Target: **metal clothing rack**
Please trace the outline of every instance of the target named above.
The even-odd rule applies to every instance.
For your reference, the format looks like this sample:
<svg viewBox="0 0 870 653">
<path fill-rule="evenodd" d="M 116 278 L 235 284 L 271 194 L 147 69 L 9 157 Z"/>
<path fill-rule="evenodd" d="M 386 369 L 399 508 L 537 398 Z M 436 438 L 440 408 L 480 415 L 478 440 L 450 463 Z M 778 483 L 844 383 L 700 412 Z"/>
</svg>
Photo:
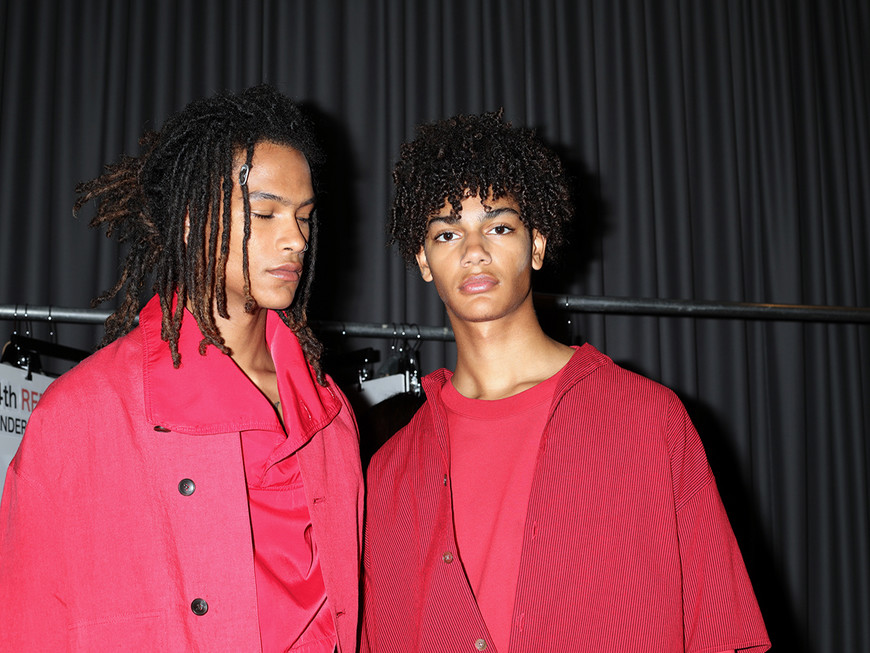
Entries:
<svg viewBox="0 0 870 653">
<path fill-rule="evenodd" d="M 578 296 L 535 293 L 535 306 L 568 312 L 665 317 L 678 317 L 835 323 L 870 324 L 870 307 L 829 306 L 663 299 L 652 299 L 598 296 Z M 358 337 L 415 339 L 420 340 L 453 341 L 453 333 L 449 327 L 437 327 L 403 323 L 369 323 L 326 321 L 312 321 L 312 327 L 319 331 Z M 102 324 L 113 311 L 105 310 L 68 308 L 16 304 L 12 305 L 0 305 L 0 319 L 24 322 L 40 322 L 94 324 Z"/>
<path fill-rule="evenodd" d="M 536 306 L 576 312 L 651 316 L 783 321 L 828 322 L 841 323 L 870 323 L 870 307 L 829 306 L 715 301 L 702 300 L 652 299 L 613 297 L 576 296 L 535 293 Z"/>
</svg>

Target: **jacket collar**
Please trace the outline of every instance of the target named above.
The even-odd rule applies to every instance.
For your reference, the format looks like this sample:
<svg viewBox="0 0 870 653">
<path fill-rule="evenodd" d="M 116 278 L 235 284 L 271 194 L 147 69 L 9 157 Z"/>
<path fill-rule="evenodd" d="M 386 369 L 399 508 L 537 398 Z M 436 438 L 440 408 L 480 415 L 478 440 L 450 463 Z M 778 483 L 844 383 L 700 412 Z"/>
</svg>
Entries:
<svg viewBox="0 0 870 653">
<path fill-rule="evenodd" d="M 230 358 L 213 346 L 208 346 L 204 355 L 198 354 L 202 335 L 192 314 L 185 309 L 179 339 L 180 367 L 174 369 L 168 344 L 161 339 L 162 314 L 159 297 L 155 295 L 139 314 L 143 343 L 144 397 L 146 419 L 155 427 L 188 434 L 210 434 L 249 430 L 282 430 L 281 425 L 269 402 Z M 318 384 L 295 335 L 273 311 L 267 316 L 266 339 L 278 372 L 278 386 L 286 433 L 298 447 L 333 420 L 340 410 L 341 404 L 331 385 L 324 387 Z"/>
</svg>

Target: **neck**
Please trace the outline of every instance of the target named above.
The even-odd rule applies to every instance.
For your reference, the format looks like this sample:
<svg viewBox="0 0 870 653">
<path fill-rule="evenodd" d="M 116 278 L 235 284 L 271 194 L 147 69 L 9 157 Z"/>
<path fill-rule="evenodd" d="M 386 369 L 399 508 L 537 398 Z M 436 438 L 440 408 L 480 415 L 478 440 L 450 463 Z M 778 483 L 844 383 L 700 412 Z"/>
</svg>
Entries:
<svg viewBox="0 0 870 653">
<path fill-rule="evenodd" d="M 258 309 L 251 315 L 239 308 L 230 313 L 229 320 L 216 315 L 216 322 L 227 347 L 231 350 L 233 361 L 250 377 L 255 377 L 258 371 L 268 370 L 274 372 L 274 365 L 266 341 L 265 335 L 267 315 L 268 311 L 264 309 Z"/>
<path fill-rule="evenodd" d="M 480 322 L 465 322 L 450 315 L 456 341 L 458 355 L 456 368 L 452 381 L 455 388 L 466 397 L 480 399 L 498 399 L 514 395 L 535 385 L 555 374 L 566 364 L 573 354 L 573 349 L 554 340 L 544 333 L 530 303 L 526 309 L 496 320 Z"/>
</svg>

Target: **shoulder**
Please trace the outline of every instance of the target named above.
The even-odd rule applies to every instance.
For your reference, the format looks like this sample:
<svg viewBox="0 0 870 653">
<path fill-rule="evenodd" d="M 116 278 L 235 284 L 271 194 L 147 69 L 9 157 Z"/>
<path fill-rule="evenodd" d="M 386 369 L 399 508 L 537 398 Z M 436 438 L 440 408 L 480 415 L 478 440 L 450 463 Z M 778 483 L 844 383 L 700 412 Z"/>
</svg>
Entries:
<svg viewBox="0 0 870 653">
<path fill-rule="evenodd" d="M 52 382 L 40 400 L 35 410 L 41 412 L 66 408 L 72 404 L 77 406 L 96 396 L 115 395 L 128 385 L 131 379 L 142 379 L 141 339 L 137 329 L 113 342 L 85 359 L 70 370 Z"/>
<path fill-rule="evenodd" d="M 556 422 L 566 427 L 576 423 L 594 433 L 608 433 L 609 437 L 632 443 L 638 446 L 658 448 L 672 457 L 679 456 L 688 444 L 694 448 L 697 435 L 682 402 L 674 391 L 660 383 L 619 365 L 590 346 L 586 344 L 572 360 L 574 370 L 567 369 L 561 384 L 555 407 Z"/>
<path fill-rule="evenodd" d="M 428 398 L 419 409 L 415 412 L 410 421 L 387 440 L 372 457 L 371 465 L 376 469 L 383 469 L 395 466 L 398 462 L 411 456 L 420 451 L 420 441 L 426 439 L 433 429 L 432 408 Z"/>
<path fill-rule="evenodd" d="M 331 425 L 335 428 L 351 436 L 358 446 L 359 438 L 359 434 L 356 416 L 350 403 L 347 397 L 341 389 L 329 375 L 326 375 L 326 386 L 321 386 L 323 392 L 327 393 L 336 399 L 338 403 L 338 411 Z"/>
<path fill-rule="evenodd" d="M 46 467 L 52 458 L 57 458 L 57 464 L 64 465 L 95 434 L 112 428 L 114 416 L 120 414 L 121 408 L 132 404 L 142 406 L 141 342 L 138 338 L 138 331 L 134 331 L 101 349 L 52 382 L 40 398 L 30 417 L 14 463 L 19 468 Z"/>
<path fill-rule="evenodd" d="M 408 423 L 385 442 L 374 454 L 367 468 L 367 480 L 371 499 L 378 496 L 385 497 L 402 494 L 399 488 L 414 484 L 421 471 L 437 462 L 439 449 L 435 432 L 436 424 L 434 417 L 432 401 L 429 397 L 416 412 Z"/>
<path fill-rule="evenodd" d="M 673 406 L 681 405 L 677 395 L 669 388 L 653 380 L 619 365 L 591 345 L 587 344 L 579 348 L 564 370 L 559 387 L 569 397 L 580 397 L 608 405 L 628 407 L 634 410 L 655 411 L 669 411 Z"/>
</svg>

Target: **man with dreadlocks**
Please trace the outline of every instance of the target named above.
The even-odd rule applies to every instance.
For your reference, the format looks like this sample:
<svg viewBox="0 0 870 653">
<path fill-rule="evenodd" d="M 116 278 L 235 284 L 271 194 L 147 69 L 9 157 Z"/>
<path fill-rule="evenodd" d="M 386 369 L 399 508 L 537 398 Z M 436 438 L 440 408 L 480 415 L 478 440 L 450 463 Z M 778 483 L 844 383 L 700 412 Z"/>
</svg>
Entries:
<svg viewBox="0 0 870 653">
<path fill-rule="evenodd" d="M 194 101 L 156 132 L 143 138 L 139 157 L 124 157 L 96 179 L 79 187 L 78 208 L 92 199 L 98 203 L 93 225 L 103 225 L 130 245 L 120 280 L 100 301 L 124 291 L 121 306 L 107 322 L 106 346 L 52 384 L 35 410 L 8 474 L 0 511 L 0 649 L 6 651 L 303 651 L 307 653 L 353 652 L 356 648 L 362 502 L 362 487 L 356 423 L 345 398 L 319 367 L 321 348 L 305 321 L 316 243 L 314 174 L 321 159 L 311 126 L 296 105 L 268 85 Z M 153 274 L 155 296 L 144 306 L 134 329 L 140 290 Z"/>
<path fill-rule="evenodd" d="M 573 211 L 562 165 L 528 130 L 512 127 L 497 114 L 457 117 L 422 127 L 414 141 L 403 146 L 394 174 L 396 192 L 390 223 L 392 237 L 409 265 L 417 264 L 424 280 L 434 283 L 452 325 L 458 353 L 455 371 L 439 370 L 422 380 L 427 400 L 408 425 L 383 446 L 369 465 L 365 546 L 363 652 L 514 651 L 609 651 L 705 652 L 768 649 L 767 636 L 747 574 L 698 436 L 676 396 L 664 387 L 621 368 L 588 344 L 570 348 L 545 335 L 532 304 L 531 277 L 560 244 Z"/>
</svg>

